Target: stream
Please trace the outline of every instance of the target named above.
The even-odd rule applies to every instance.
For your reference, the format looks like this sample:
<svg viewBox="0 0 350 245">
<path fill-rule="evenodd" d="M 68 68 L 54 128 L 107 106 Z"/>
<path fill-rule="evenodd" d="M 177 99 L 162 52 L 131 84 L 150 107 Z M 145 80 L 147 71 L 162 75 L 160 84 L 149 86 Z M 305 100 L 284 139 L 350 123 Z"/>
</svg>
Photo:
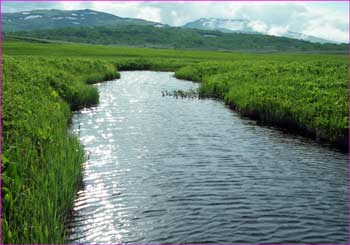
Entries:
<svg viewBox="0 0 350 245">
<path fill-rule="evenodd" d="M 286 133 L 271 127 L 257 125 L 254 121 L 242 118 L 219 101 L 209 99 L 203 100 L 162 96 L 162 91 L 197 89 L 198 84 L 176 79 L 171 72 L 133 71 L 121 73 L 121 79 L 106 82 L 97 85 L 100 95 L 100 105 L 79 111 L 73 116 L 73 130 L 79 137 L 89 158 L 84 165 L 82 186 L 77 195 L 71 219 L 68 223 L 69 241 L 75 243 L 348 243 L 348 155 L 304 137 Z"/>
</svg>

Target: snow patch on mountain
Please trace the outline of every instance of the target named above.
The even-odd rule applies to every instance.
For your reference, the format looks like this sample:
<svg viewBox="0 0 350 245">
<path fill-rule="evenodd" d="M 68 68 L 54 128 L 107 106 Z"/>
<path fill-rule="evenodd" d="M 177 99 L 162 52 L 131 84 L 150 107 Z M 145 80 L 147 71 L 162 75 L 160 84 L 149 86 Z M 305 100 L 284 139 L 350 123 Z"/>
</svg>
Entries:
<svg viewBox="0 0 350 245">
<path fill-rule="evenodd" d="M 222 24 L 221 23 L 222 28 L 232 30 L 243 30 L 247 28 L 247 24 L 246 22 L 238 21 L 227 21 Z"/>
<path fill-rule="evenodd" d="M 203 36 L 208 37 L 216 37 L 218 36 L 208 34 L 204 34 Z"/>
<path fill-rule="evenodd" d="M 23 19 L 26 20 L 31 19 L 42 18 L 42 16 L 40 15 L 31 15 L 27 16 Z"/>
</svg>

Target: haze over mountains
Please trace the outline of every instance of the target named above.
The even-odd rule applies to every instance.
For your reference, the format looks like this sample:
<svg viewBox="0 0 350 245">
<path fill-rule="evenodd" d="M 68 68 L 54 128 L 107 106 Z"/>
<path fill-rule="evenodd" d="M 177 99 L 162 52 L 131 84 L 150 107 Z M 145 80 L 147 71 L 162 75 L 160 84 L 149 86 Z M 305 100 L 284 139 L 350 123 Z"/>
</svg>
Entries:
<svg viewBox="0 0 350 245">
<path fill-rule="evenodd" d="M 3 29 L 5 35 L 11 36 L 83 43 L 134 46 L 145 47 L 191 49 L 214 50 L 243 51 L 273 52 L 277 51 L 294 52 L 306 51 L 344 52 L 348 49 L 346 44 L 339 45 L 330 43 L 329 41 L 297 33 L 285 33 L 286 37 L 279 37 L 256 29 L 255 23 L 246 19 L 230 19 L 202 18 L 191 22 L 179 27 L 173 27 L 160 23 L 134 18 L 124 18 L 109 14 L 88 9 L 68 11 L 67 10 L 36 10 L 13 13 L 2 13 Z"/>
<path fill-rule="evenodd" d="M 308 41 L 316 43 L 335 43 L 328 40 L 300 33 L 288 31 L 280 34 L 270 33 L 265 26 L 257 21 L 251 21 L 247 19 L 231 19 L 209 18 L 202 18 L 188 23 L 183 26 L 185 28 L 192 28 L 206 30 L 216 30 L 229 33 L 236 32 L 236 33 L 259 34 L 266 34 L 286 37 L 296 39 Z"/>
</svg>

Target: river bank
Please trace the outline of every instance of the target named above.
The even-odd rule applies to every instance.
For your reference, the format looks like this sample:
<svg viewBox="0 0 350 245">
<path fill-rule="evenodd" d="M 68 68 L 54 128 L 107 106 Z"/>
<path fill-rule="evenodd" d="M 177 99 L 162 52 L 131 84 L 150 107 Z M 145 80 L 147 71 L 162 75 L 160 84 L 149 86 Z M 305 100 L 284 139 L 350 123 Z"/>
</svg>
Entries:
<svg viewBox="0 0 350 245">
<path fill-rule="evenodd" d="M 99 96 L 97 88 L 89 85 L 121 77 L 116 68 L 128 70 L 133 69 L 143 69 L 172 70 L 179 66 L 178 60 L 166 62 L 152 61 L 145 59 L 122 59 L 114 62 L 93 58 L 80 58 L 21 56 L 4 56 L 3 57 L 3 146 L 2 163 L 3 189 L 3 208 L 2 231 L 3 243 L 66 243 L 66 218 L 71 210 L 82 171 L 82 164 L 85 160 L 85 154 L 76 136 L 67 131 L 73 111 L 97 105 L 99 101 Z"/>
<path fill-rule="evenodd" d="M 3 56 L 3 109 L 2 113 L 3 127 L 2 178 L 3 182 L 2 193 L 2 243 L 64 243 L 66 229 L 64 225 L 68 213 L 72 207 L 81 175 L 81 164 L 85 161 L 83 150 L 76 136 L 68 132 L 68 124 L 71 118 L 73 110 L 97 104 L 99 99 L 97 89 L 86 84 L 120 77 L 114 66 L 105 62 L 86 59 L 67 59 L 31 58 L 25 57 L 17 58 Z"/>
<path fill-rule="evenodd" d="M 295 62 L 283 63 L 271 61 L 267 62 L 253 61 L 246 61 L 221 63 L 217 62 L 207 62 L 189 66 L 179 69 L 176 73 L 176 77 L 183 79 L 200 82 L 199 95 L 203 97 L 217 98 L 222 100 L 233 109 L 245 116 L 263 123 L 279 127 L 289 131 L 307 136 L 321 142 L 327 142 L 344 151 L 349 152 L 347 81 L 347 64 L 340 62 Z"/>
</svg>

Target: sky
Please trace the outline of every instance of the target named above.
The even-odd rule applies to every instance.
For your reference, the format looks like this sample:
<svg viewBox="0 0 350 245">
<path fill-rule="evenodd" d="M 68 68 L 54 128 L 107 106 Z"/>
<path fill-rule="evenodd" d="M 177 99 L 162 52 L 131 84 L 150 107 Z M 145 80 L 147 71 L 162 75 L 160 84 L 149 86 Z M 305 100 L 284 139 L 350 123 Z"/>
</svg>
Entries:
<svg viewBox="0 0 350 245">
<path fill-rule="evenodd" d="M 209 18 L 246 19 L 250 20 L 251 26 L 254 30 L 267 33 L 273 35 L 282 35 L 288 31 L 297 32 L 339 42 L 349 42 L 349 2 L 289 2 L 285 1 L 277 2 L 182 2 L 141 2 L 137 1 L 119 2 L 79 2 L 64 1 L 60 2 L 2 2 L 2 12 L 15 12 L 26 11 L 36 9 L 60 9 L 65 10 L 90 9 L 110 13 L 122 17 L 139 18 L 162 23 L 174 26 L 180 26 L 188 22 L 201 18 Z"/>
</svg>

